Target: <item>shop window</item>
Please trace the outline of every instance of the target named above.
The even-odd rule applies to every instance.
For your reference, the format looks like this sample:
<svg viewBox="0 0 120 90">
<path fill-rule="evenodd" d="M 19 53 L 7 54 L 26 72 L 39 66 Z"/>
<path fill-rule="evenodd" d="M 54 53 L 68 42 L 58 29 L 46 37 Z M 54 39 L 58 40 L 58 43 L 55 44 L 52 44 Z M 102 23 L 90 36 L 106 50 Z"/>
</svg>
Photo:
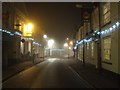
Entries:
<svg viewBox="0 0 120 90">
<path fill-rule="evenodd" d="M 104 46 L 104 60 L 110 60 L 111 58 L 111 38 L 109 37 L 106 38 L 105 37 L 103 42 Z"/>
<path fill-rule="evenodd" d="M 89 50 L 89 43 L 87 43 L 87 50 Z"/>
<path fill-rule="evenodd" d="M 83 44 L 81 44 L 80 47 L 80 60 L 83 60 Z"/>
<path fill-rule="evenodd" d="M 89 47 L 89 43 L 87 43 L 87 58 L 89 58 L 89 51 L 90 53 Z"/>
<path fill-rule="evenodd" d="M 110 22 L 110 2 L 108 2 L 104 4 L 103 9 L 103 16 L 104 24 L 106 24 Z"/>
<path fill-rule="evenodd" d="M 94 45 L 92 41 L 91 46 L 91 55 L 93 58 L 94 54 Z"/>
</svg>

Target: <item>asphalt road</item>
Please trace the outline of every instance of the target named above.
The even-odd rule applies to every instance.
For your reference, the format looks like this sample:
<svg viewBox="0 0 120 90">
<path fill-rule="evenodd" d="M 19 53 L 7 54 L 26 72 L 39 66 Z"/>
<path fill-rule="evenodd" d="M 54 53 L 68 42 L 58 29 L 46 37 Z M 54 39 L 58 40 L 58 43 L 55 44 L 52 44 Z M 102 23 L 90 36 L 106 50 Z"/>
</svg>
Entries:
<svg viewBox="0 0 120 90">
<path fill-rule="evenodd" d="M 21 72 L 7 80 L 2 84 L 3 88 L 92 88 L 92 86 L 90 85 L 84 80 L 69 66 L 65 63 L 65 59 L 55 58 L 50 58 L 46 60 L 45 61 L 34 66 L 28 69 Z"/>
</svg>

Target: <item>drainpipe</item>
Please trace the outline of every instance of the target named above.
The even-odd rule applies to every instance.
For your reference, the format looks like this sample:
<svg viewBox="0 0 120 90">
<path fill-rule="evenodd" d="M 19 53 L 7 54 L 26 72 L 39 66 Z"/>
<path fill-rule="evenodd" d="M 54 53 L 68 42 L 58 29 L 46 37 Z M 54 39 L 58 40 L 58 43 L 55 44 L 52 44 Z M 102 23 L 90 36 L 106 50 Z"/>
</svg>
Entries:
<svg viewBox="0 0 120 90">
<path fill-rule="evenodd" d="M 97 62 L 98 67 L 98 71 L 101 72 L 102 67 L 101 63 L 102 65 L 101 58 L 101 35 L 99 35 L 98 42 L 98 48 L 97 46 L 98 50 L 98 64 Z M 98 3 L 99 16 L 99 31 L 101 31 L 101 9 L 100 11 L 101 7 L 100 9 L 100 3 Z"/>
</svg>

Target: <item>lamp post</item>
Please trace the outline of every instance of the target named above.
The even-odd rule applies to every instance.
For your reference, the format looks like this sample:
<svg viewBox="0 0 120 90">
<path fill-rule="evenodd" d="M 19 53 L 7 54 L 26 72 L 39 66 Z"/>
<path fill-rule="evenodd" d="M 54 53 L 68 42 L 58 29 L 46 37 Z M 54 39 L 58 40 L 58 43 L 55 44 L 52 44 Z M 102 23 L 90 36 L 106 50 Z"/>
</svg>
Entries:
<svg viewBox="0 0 120 90">
<path fill-rule="evenodd" d="M 45 52 L 44 50 L 44 55 L 47 56 L 47 48 L 46 50 L 47 45 L 46 44 L 48 37 L 45 33 L 43 36 L 44 42 L 43 40 L 44 44 L 44 46 Z"/>
</svg>

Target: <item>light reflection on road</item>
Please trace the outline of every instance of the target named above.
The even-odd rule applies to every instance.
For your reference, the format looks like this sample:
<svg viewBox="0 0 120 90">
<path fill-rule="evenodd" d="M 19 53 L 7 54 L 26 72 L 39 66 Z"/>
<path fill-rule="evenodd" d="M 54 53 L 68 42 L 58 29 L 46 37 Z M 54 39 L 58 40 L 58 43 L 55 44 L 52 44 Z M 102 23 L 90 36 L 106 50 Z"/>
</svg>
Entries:
<svg viewBox="0 0 120 90">
<path fill-rule="evenodd" d="M 53 62 L 60 59 L 56 58 L 49 58 L 48 60 L 49 62 Z"/>
</svg>

